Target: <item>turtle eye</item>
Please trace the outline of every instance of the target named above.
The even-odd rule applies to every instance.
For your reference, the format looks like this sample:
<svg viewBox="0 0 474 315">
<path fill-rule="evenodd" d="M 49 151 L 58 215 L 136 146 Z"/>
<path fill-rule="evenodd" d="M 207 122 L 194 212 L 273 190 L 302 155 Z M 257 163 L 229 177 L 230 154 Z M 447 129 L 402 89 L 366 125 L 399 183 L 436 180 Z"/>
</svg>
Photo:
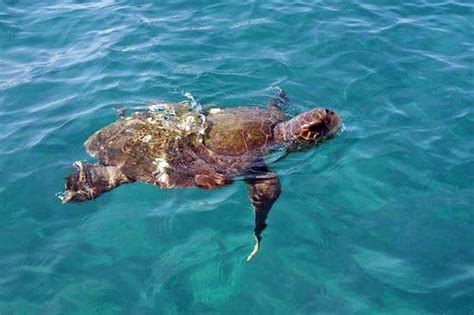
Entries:
<svg viewBox="0 0 474 315">
<path fill-rule="evenodd" d="M 333 115 L 334 113 L 335 112 L 329 109 L 325 109 L 325 113 L 328 114 Z"/>
</svg>

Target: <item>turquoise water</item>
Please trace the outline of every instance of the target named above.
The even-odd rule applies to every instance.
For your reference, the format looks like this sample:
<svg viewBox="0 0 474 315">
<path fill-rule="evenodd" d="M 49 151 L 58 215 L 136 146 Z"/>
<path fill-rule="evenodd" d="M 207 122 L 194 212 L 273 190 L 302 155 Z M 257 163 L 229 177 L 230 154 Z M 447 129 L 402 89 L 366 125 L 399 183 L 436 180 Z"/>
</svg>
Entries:
<svg viewBox="0 0 474 315">
<path fill-rule="evenodd" d="M 3 0 L 0 9 L 0 313 L 76 314 L 168 314 L 183 313 L 268 314 L 471 314 L 474 310 L 474 104 L 474 3 L 470 0 L 357 1 L 250 1 L 182 3 L 175 1 L 21 1 Z M 214 191 L 197 190 L 160 190 L 144 184 L 124 185 L 94 201 L 81 204 L 62 205 L 54 195 L 61 190 L 74 160 L 90 160 L 82 145 L 91 133 L 116 119 L 113 107 L 144 105 L 159 101 L 182 101 L 181 90 L 191 93 L 204 105 L 228 106 L 249 105 L 264 106 L 278 85 L 292 101 L 290 111 L 296 113 L 317 106 L 327 106 L 341 114 L 345 127 L 338 137 L 308 152 L 293 154 L 271 165 L 280 175 L 283 193 L 270 214 L 260 253 L 250 262 L 244 261 L 253 246 L 253 215 L 243 182 Z"/>
</svg>

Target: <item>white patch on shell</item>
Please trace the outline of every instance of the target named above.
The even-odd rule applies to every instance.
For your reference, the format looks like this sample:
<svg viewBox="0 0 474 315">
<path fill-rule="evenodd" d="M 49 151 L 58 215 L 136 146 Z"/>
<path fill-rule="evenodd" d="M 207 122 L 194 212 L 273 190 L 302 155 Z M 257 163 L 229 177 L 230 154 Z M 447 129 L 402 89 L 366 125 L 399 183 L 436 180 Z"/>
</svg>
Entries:
<svg viewBox="0 0 474 315">
<path fill-rule="evenodd" d="M 154 165 L 156 165 L 155 176 L 156 179 L 162 184 L 166 186 L 170 185 L 169 184 L 169 176 L 167 173 L 167 169 L 168 169 L 170 165 L 169 164 L 165 159 L 161 158 L 156 158 L 153 162 Z"/>
<path fill-rule="evenodd" d="M 197 122 L 195 117 L 191 115 L 187 115 L 184 119 L 177 124 L 178 129 L 188 132 L 195 126 Z"/>
<path fill-rule="evenodd" d="M 144 136 L 142 140 L 144 142 L 148 142 L 153 139 L 152 135 L 151 135 L 147 134 L 149 135 Z"/>
<path fill-rule="evenodd" d="M 223 110 L 218 108 L 213 108 L 211 109 L 210 109 L 209 113 L 212 114 L 216 114 L 221 112 Z"/>
<path fill-rule="evenodd" d="M 168 186 L 169 184 L 169 175 L 167 173 L 164 173 L 160 174 L 160 175 L 156 177 L 159 182 L 165 186 Z"/>
<path fill-rule="evenodd" d="M 154 104 L 147 106 L 148 110 L 153 112 L 157 112 L 161 110 L 165 110 L 170 108 L 170 105 L 166 103 L 156 103 L 158 104 Z"/>
<path fill-rule="evenodd" d="M 147 121 L 151 124 L 157 124 L 157 122 L 153 117 L 149 117 L 148 119 L 147 117 Z"/>
</svg>

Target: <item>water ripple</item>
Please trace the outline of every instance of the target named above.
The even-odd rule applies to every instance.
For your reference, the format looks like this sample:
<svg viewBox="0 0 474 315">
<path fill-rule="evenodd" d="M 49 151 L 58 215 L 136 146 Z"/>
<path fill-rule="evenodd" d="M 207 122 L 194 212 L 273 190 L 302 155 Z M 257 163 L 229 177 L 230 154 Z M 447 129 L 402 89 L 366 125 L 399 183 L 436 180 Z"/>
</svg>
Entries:
<svg viewBox="0 0 474 315">
<path fill-rule="evenodd" d="M 474 41 L 473 34 L 474 2 L 462 0 L 394 2 L 328 1 L 196 3 L 169 2 L 132 4 L 119 0 L 93 1 L 48 1 L 31 5 L 16 1 L 0 2 L 0 190 L 1 213 L 0 312 L 51 313 L 103 312 L 156 313 L 165 310 L 176 313 L 225 313 L 237 309 L 243 313 L 424 313 L 465 313 L 474 310 L 472 250 L 474 160 L 472 90 Z M 189 91 L 205 106 L 228 107 L 246 105 L 265 106 L 276 85 L 285 89 L 292 102 L 286 110 L 292 115 L 319 105 L 332 108 L 342 115 L 345 128 L 336 138 L 310 151 L 273 159 L 271 167 L 281 176 L 282 194 L 270 213 L 260 252 L 250 264 L 244 260 L 252 246 L 253 215 L 243 181 L 217 191 L 185 190 L 160 190 L 143 184 L 125 185 L 88 204 L 60 206 L 53 194 L 63 189 L 64 178 L 71 170 L 71 161 L 89 159 L 81 145 L 92 132 L 116 119 L 113 108 L 143 106 L 160 101 L 181 101 L 179 90 Z"/>
</svg>

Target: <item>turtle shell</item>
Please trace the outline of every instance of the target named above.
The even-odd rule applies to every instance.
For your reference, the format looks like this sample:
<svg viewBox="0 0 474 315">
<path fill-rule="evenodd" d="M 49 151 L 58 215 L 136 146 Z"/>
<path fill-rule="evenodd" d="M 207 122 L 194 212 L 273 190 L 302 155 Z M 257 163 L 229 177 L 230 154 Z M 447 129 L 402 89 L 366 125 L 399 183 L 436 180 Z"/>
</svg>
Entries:
<svg viewBox="0 0 474 315">
<path fill-rule="evenodd" d="M 146 182 L 164 186 L 176 185 L 176 178 L 170 178 L 171 170 L 178 173 L 185 177 L 195 174 L 214 172 L 238 174 L 250 162 L 255 160 L 270 147 L 273 142 L 272 129 L 275 123 L 280 122 L 282 118 L 277 112 L 256 108 L 245 108 L 213 109 L 206 114 L 204 127 L 201 113 L 182 107 L 170 107 L 170 112 L 174 115 L 170 118 L 162 113 L 152 112 L 138 112 L 129 117 L 120 119 L 96 132 L 86 141 L 85 146 L 88 153 L 97 159 L 99 164 L 119 167 L 126 176 L 133 180 Z"/>
<path fill-rule="evenodd" d="M 253 151 L 258 152 L 268 149 L 273 143 L 272 127 L 283 119 L 280 113 L 259 108 L 245 107 L 238 108 L 218 109 L 211 110 L 206 117 L 207 130 L 205 135 L 204 144 L 207 148 L 220 155 L 233 156 L 240 156 Z"/>
<path fill-rule="evenodd" d="M 200 134 L 188 126 L 200 125 L 200 116 L 188 110 L 176 113 L 174 120 L 165 119 L 162 113 L 148 112 L 138 112 L 105 127 L 93 134 L 85 143 L 86 150 L 89 154 L 97 159 L 100 164 L 118 166 L 124 174 L 131 179 L 155 184 L 160 181 L 160 173 L 168 166 L 169 155 L 179 156 L 183 151 L 183 145 L 190 145 L 197 142 Z M 179 125 L 184 121 L 188 122 L 194 119 L 193 124 Z"/>
</svg>

